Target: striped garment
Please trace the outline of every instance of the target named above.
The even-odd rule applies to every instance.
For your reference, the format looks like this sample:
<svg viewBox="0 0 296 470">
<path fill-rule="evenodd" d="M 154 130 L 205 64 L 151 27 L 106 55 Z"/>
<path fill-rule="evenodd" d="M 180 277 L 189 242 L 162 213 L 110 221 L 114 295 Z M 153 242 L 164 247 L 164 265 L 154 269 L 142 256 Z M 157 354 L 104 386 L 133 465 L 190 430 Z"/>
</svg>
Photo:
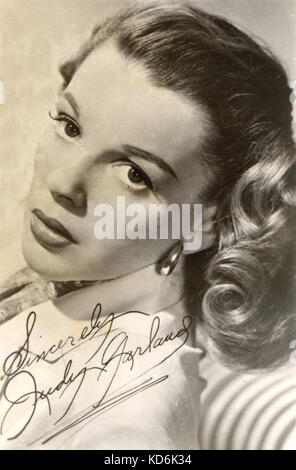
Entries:
<svg viewBox="0 0 296 470">
<path fill-rule="evenodd" d="M 201 375 L 208 381 L 207 386 L 202 395 L 203 412 L 199 430 L 199 441 L 201 449 L 208 450 L 296 450 L 296 365 L 290 365 L 276 371 L 255 375 L 233 373 L 206 357 L 201 364 Z"/>
</svg>

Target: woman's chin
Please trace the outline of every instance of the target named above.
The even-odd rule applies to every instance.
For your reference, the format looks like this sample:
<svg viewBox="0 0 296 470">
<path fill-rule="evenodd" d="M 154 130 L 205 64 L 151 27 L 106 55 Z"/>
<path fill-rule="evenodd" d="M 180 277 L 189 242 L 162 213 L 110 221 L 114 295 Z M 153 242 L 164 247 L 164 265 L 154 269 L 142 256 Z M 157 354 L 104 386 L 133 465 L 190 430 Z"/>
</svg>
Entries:
<svg viewBox="0 0 296 470">
<path fill-rule="evenodd" d="M 26 263 L 31 269 L 37 273 L 42 277 L 47 280 L 55 280 L 64 281 L 68 280 L 66 273 L 62 270 L 58 268 L 58 264 L 56 261 L 49 252 L 37 242 L 29 231 L 25 229 L 23 233 L 22 242 L 22 253 Z"/>
<path fill-rule="evenodd" d="M 69 264 L 68 260 L 62 256 L 58 256 L 48 251 L 30 238 L 32 237 L 24 235 L 22 241 L 22 251 L 25 262 L 30 268 L 44 279 L 50 281 L 66 282 L 69 281 L 88 281 L 105 280 L 103 279 L 98 279 L 94 273 L 87 272 L 85 273 L 83 269 L 78 269 L 79 263 L 73 266 L 73 262 Z"/>
</svg>

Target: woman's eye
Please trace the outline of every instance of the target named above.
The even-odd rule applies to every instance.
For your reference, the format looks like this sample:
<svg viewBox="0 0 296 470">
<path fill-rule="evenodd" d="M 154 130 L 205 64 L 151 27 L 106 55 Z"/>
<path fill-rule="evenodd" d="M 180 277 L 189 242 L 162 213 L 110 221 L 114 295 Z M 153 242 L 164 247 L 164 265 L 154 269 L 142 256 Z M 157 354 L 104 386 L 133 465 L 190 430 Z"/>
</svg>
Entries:
<svg viewBox="0 0 296 470">
<path fill-rule="evenodd" d="M 118 163 L 113 165 L 117 177 L 127 186 L 132 189 L 137 190 L 141 190 L 147 188 L 152 189 L 152 185 L 151 181 L 147 175 L 141 170 L 131 163 L 125 162 L 127 163 Z"/>
<path fill-rule="evenodd" d="M 65 134 L 69 137 L 73 138 L 79 136 L 80 134 L 79 128 L 73 122 L 69 121 L 65 121 L 65 125 L 64 128 Z"/>
<path fill-rule="evenodd" d="M 62 113 L 56 116 L 53 116 L 49 111 L 49 114 L 50 118 L 62 124 L 62 129 L 66 136 L 73 139 L 79 137 L 81 134 L 78 124 L 71 118 L 67 115 Z"/>
</svg>

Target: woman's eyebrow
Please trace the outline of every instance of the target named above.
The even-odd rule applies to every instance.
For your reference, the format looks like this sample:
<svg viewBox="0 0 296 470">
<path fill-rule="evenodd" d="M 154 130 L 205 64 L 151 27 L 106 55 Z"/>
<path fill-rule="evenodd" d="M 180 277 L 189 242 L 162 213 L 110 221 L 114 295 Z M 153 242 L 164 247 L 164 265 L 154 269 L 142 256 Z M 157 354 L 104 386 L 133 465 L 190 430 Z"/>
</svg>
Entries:
<svg viewBox="0 0 296 470">
<path fill-rule="evenodd" d="M 62 94 L 62 96 L 69 104 L 73 110 L 77 118 L 79 118 L 79 108 L 77 103 L 75 99 L 72 94 L 68 91 L 64 91 Z"/>
<path fill-rule="evenodd" d="M 132 155 L 136 157 L 138 157 L 156 164 L 158 167 L 164 170 L 170 174 L 174 179 L 178 180 L 178 178 L 176 174 L 169 164 L 168 164 L 163 160 L 159 157 L 151 153 L 137 147 L 129 145 L 123 145 L 123 148 L 125 152 Z"/>
</svg>

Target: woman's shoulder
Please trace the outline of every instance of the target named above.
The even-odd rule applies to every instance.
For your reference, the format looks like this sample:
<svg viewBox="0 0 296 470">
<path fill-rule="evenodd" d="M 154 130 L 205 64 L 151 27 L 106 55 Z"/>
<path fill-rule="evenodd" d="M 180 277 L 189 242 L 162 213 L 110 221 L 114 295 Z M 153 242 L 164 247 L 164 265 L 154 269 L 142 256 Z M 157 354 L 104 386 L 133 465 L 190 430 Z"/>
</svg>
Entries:
<svg viewBox="0 0 296 470">
<path fill-rule="evenodd" d="M 43 278 L 37 273 L 32 270 L 28 267 L 24 267 L 12 276 L 4 283 L 0 287 L 0 325 L 4 323 L 25 310 L 37 305 L 41 304 L 49 300 L 58 298 L 72 292 L 76 291 L 93 282 L 94 281 L 75 281 L 61 282 L 49 281 Z"/>
<path fill-rule="evenodd" d="M 40 276 L 29 268 L 25 267 L 16 273 L 0 286 L 0 324 L 4 323 L 20 313 L 30 307 L 44 302 L 56 295 L 56 291 L 54 283 L 43 280 Z"/>
</svg>

